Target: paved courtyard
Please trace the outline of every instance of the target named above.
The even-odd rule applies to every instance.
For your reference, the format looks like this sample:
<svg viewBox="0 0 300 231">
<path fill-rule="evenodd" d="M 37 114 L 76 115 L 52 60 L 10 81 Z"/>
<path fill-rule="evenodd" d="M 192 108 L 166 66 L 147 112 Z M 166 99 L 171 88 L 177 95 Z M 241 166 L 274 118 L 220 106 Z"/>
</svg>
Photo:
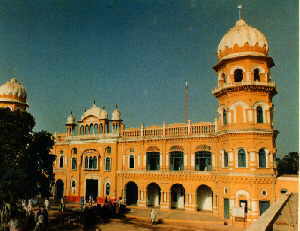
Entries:
<svg viewBox="0 0 300 231">
<path fill-rule="evenodd" d="M 122 230 L 127 231 L 172 231 L 217 231 L 241 231 L 245 228 L 236 226 L 228 225 L 224 225 L 224 221 L 221 219 L 210 215 L 210 213 L 192 212 L 183 211 L 179 210 L 159 210 L 159 217 L 162 221 L 162 223 L 155 225 L 151 225 L 149 217 L 150 210 L 144 208 L 130 207 L 130 211 L 123 217 L 119 219 L 114 218 L 109 220 L 105 222 L 101 221 L 95 226 L 87 230 L 91 231 L 95 231 L 97 229 L 103 231 L 118 231 Z M 79 231 L 84 229 L 78 224 L 73 224 L 65 223 L 63 226 L 55 222 L 50 223 L 49 231 L 59 230 L 63 231 L 66 230 Z M 58 214 L 56 207 L 49 212 L 49 216 L 50 220 L 55 220 Z M 78 208 L 72 207 L 72 210 L 78 210 Z M 69 210 L 69 215 L 73 212 Z"/>
</svg>

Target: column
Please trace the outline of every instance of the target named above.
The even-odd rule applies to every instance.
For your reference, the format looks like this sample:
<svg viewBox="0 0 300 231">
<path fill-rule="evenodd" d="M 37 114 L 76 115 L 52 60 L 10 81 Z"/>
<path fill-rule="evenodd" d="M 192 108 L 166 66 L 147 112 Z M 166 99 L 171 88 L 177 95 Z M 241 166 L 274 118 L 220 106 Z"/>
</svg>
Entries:
<svg viewBox="0 0 300 231">
<path fill-rule="evenodd" d="M 169 206 L 168 199 L 168 194 L 169 192 L 164 191 L 162 192 L 161 193 L 161 198 L 160 207 L 163 208 L 169 208 L 168 204 Z"/>
</svg>

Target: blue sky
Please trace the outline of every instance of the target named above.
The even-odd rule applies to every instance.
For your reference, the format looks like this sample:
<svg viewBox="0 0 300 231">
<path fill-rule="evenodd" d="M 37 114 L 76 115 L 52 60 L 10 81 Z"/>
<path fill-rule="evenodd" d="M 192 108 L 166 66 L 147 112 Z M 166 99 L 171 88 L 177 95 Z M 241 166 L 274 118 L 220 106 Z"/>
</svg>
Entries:
<svg viewBox="0 0 300 231">
<path fill-rule="evenodd" d="M 29 111 L 35 116 L 38 130 L 44 129 L 54 133 L 64 131 L 64 123 L 71 109 L 78 119 L 85 109 L 90 107 L 94 99 L 97 105 L 105 107 L 111 113 L 115 104 L 119 104 L 126 127 L 135 127 L 141 124 L 150 125 L 183 121 L 183 94 L 184 80 L 188 80 L 190 87 L 190 120 L 195 121 L 213 121 L 216 115 L 217 101 L 211 93 L 216 84 L 216 76 L 212 68 L 216 61 L 216 49 L 221 38 L 234 24 L 238 17 L 237 5 L 242 4 L 244 8 L 242 14 L 247 23 L 261 30 L 268 37 L 271 53 L 276 65 L 272 70 L 272 78 L 276 81 L 279 94 L 274 98 L 275 110 L 275 125 L 280 131 L 277 141 L 279 153 L 298 150 L 298 98 L 298 45 L 298 1 L 294 0 L 285 1 L 279 0 L 260 1 L 256 0 L 164 0 L 92 0 L 88 1 L 76 0 L 0 0 L 0 83 L 14 76 L 24 84 L 28 93 Z"/>
</svg>

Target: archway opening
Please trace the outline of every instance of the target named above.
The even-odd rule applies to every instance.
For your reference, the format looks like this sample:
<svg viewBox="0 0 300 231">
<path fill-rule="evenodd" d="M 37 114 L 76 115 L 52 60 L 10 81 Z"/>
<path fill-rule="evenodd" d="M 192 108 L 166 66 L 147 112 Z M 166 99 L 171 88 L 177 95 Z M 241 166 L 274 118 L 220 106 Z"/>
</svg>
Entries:
<svg viewBox="0 0 300 231">
<path fill-rule="evenodd" d="M 137 187 L 136 183 L 132 182 L 128 182 L 125 187 L 126 193 L 126 204 L 129 205 L 135 205 L 137 204 L 138 196 L 138 185 Z"/>
<path fill-rule="evenodd" d="M 147 186 L 147 206 L 150 207 L 158 207 L 160 206 L 161 194 L 161 190 L 158 184 L 154 183 L 152 183 Z"/>
<path fill-rule="evenodd" d="M 185 191 L 184 187 L 180 184 L 173 184 L 171 188 L 171 208 L 174 209 L 184 209 L 185 205 Z"/>
<path fill-rule="evenodd" d="M 63 181 L 59 179 L 59 180 L 56 181 L 56 191 L 55 196 L 56 194 L 56 200 L 61 200 L 59 199 L 63 198 L 64 192 L 64 185 Z"/>
<path fill-rule="evenodd" d="M 98 180 L 96 179 L 87 179 L 86 182 L 86 200 L 89 201 L 91 199 L 95 201 L 97 200 L 98 194 Z"/>
<path fill-rule="evenodd" d="M 212 211 L 213 207 L 213 192 L 210 187 L 209 187 L 205 185 L 200 185 L 202 186 L 199 186 L 196 193 L 197 195 L 197 210 L 204 211 Z"/>
<path fill-rule="evenodd" d="M 241 69 L 236 69 L 234 72 L 234 82 L 241 82 L 243 79 L 243 70 Z"/>
</svg>

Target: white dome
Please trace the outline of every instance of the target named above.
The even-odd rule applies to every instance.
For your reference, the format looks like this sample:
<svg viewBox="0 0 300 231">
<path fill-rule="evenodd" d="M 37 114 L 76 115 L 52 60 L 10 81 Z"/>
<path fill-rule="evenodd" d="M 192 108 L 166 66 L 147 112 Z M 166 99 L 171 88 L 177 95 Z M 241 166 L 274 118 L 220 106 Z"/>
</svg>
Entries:
<svg viewBox="0 0 300 231">
<path fill-rule="evenodd" d="M 239 47 L 243 47 L 247 42 L 250 46 L 254 46 L 257 44 L 260 48 L 264 48 L 265 49 L 265 53 L 267 53 L 269 48 L 267 39 L 266 38 L 264 34 L 257 29 L 248 25 L 243 19 L 241 19 L 236 22 L 235 26 L 230 29 L 223 37 L 219 43 L 217 53 L 220 57 L 220 53 L 225 50 L 229 48 L 233 48 L 235 44 L 239 46 Z M 263 53 L 259 55 L 267 55 Z"/>
<path fill-rule="evenodd" d="M 112 120 L 121 120 L 121 113 L 119 109 L 117 108 L 113 110 L 115 111 L 112 112 Z"/>
<path fill-rule="evenodd" d="M 26 96 L 27 98 L 26 90 L 23 85 L 14 78 L 12 78 L 2 85 L 0 87 L 0 100 L 6 100 L 6 97 L 4 96 L 16 98 L 15 102 L 16 101 L 23 103 L 26 103 Z"/>
<path fill-rule="evenodd" d="M 81 120 L 82 120 L 87 117 L 90 116 L 94 116 L 98 118 L 99 119 L 107 119 L 108 117 L 107 112 L 103 109 L 102 109 L 94 104 L 93 105 L 93 106 L 85 112 L 83 114 L 81 118 Z"/>
<path fill-rule="evenodd" d="M 76 123 L 76 119 L 74 115 L 71 113 L 67 118 L 66 124 L 75 124 Z"/>
</svg>

